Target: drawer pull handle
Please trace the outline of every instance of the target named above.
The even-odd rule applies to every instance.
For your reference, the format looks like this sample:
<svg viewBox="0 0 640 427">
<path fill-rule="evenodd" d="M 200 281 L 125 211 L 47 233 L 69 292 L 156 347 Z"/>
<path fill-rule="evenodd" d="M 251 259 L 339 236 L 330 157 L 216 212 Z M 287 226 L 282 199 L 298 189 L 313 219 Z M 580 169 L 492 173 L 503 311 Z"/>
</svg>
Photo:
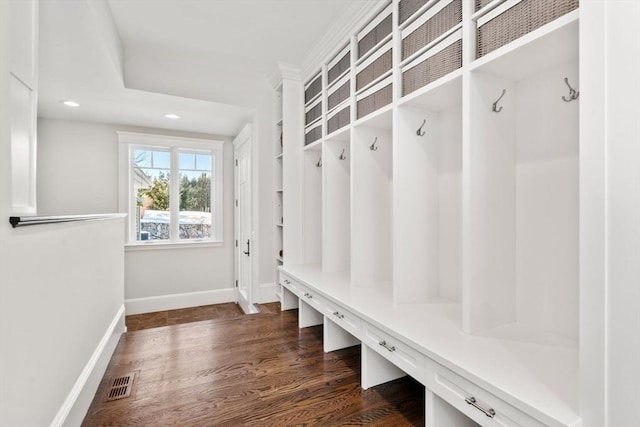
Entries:
<svg viewBox="0 0 640 427">
<path fill-rule="evenodd" d="M 344 317 L 344 315 L 340 313 L 337 311 L 332 314 L 340 319 L 343 319 Z"/>
<path fill-rule="evenodd" d="M 306 293 L 303 295 L 309 299 L 312 299 L 313 298 L 311 294 L 307 293 Z"/>
<path fill-rule="evenodd" d="M 290 284 L 291 282 L 287 279 L 285 279 L 284 282 L 286 284 Z"/>
<path fill-rule="evenodd" d="M 379 343 L 380 347 L 381 346 L 388 350 L 388 351 L 393 352 L 396 350 L 395 346 L 389 346 L 386 342 L 385 340 L 381 341 Z"/>
<path fill-rule="evenodd" d="M 474 396 L 467 398 L 466 397 L 465 402 L 468 404 L 474 407 L 484 413 L 487 417 L 492 418 L 496 415 L 496 414 L 495 410 L 490 408 L 489 410 L 482 408 L 477 402 Z"/>
</svg>

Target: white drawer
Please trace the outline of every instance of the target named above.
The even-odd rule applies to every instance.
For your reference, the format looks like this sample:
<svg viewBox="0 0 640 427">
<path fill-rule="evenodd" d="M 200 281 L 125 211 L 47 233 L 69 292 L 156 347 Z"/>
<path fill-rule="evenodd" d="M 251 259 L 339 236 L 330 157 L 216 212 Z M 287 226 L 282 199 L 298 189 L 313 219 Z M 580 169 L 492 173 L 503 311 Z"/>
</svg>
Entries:
<svg viewBox="0 0 640 427">
<path fill-rule="evenodd" d="M 298 294 L 298 283 L 287 275 L 281 272 L 280 275 L 280 284 L 296 294 Z"/>
<path fill-rule="evenodd" d="M 483 388 L 462 377 L 434 361 L 426 359 L 426 368 L 428 372 L 426 386 L 430 390 L 482 426 L 491 427 L 544 427 L 544 424 L 492 394 Z"/>
<path fill-rule="evenodd" d="M 417 380 L 422 382 L 424 373 L 424 355 L 390 335 L 363 321 L 363 334 L 362 341 L 381 355 L 408 374 Z"/>
<path fill-rule="evenodd" d="M 360 336 L 360 319 L 354 314 L 338 305 L 331 302 L 327 301 L 325 305 L 325 316 L 353 335 L 358 339 Z"/>
<path fill-rule="evenodd" d="M 321 313 L 324 313 L 324 300 L 315 292 L 310 290 L 304 285 L 297 284 L 298 294 L 299 298 Z"/>
</svg>

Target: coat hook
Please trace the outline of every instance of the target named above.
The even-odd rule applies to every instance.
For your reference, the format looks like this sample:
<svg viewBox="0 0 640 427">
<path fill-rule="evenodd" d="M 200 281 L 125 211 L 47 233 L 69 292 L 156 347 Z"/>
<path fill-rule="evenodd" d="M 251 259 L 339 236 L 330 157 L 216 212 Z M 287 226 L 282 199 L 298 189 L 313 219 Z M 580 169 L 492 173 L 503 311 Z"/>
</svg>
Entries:
<svg viewBox="0 0 640 427">
<path fill-rule="evenodd" d="M 422 124 L 416 132 L 417 135 L 422 137 L 423 136 L 427 133 L 422 130 L 426 123 L 426 119 L 424 119 Z"/>
<path fill-rule="evenodd" d="M 320 156 L 318 160 L 318 161 L 315 166 L 319 168 L 322 167 L 322 157 Z"/>
<path fill-rule="evenodd" d="M 568 77 L 565 77 L 564 80 L 569 89 L 569 99 L 562 95 L 562 99 L 566 102 L 570 102 L 577 99 L 579 96 L 579 92 L 572 88 L 568 81 Z"/>
<path fill-rule="evenodd" d="M 503 109 L 502 105 L 499 109 L 497 106 L 498 102 L 502 99 L 506 92 L 506 89 L 504 89 L 503 88 L 502 93 L 498 99 L 493 103 L 492 110 L 494 112 L 499 113 Z"/>
<path fill-rule="evenodd" d="M 345 160 L 346 158 L 345 154 L 344 156 L 345 150 L 344 148 L 342 151 L 342 152 L 339 157 L 339 160 Z"/>
<path fill-rule="evenodd" d="M 375 139 L 373 143 L 371 144 L 370 148 L 372 151 L 376 151 L 378 150 L 378 146 L 377 148 L 376 143 L 378 138 L 376 136 Z"/>
</svg>

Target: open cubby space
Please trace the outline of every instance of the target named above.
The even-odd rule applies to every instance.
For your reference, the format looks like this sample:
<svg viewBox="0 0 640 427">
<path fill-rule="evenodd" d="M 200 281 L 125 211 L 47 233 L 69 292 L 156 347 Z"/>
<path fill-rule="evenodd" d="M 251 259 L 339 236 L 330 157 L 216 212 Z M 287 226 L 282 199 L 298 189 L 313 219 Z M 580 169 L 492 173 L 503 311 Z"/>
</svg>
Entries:
<svg viewBox="0 0 640 427">
<path fill-rule="evenodd" d="M 346 132 L 341 140 L 327 140 L 325 144 L 324 165 L 324 178 L 323 185 L 325 196 L 323 207 L 323 265 L 323 271 L 330 272 L 349 271 L 351 266 L 350 256 L 351 248 L 351 185 L 350 181 L 351 171 L 351 154 L 349 136 L 349 132 Z"/>
<path fill-rule="evenodd" d="M 425 398 L 426 407 L 425 410 L 425 416 L 426 420 L 425 425 L 430 426 L 465 427 L 476 427 L 481 425 L 471 419 L 437 395 L 427 390 Z"/>
<path fill-rule="evenodd" d="M 376 120 L 375 124 L 383 124 L 383 127 L 357 126 L 352 130 L 351 164 L 352 187 L 351 244 L 351 262 L 352 284 L 356 286 L 378 287 L 390 290 L 392 278 L 392 204 L 393 180 L 392 176 L 393 150 L 390 113 L 386 122 Z"/>
<path fill-rule="evenodd" d="M 574 87 L 579 86 L 577 61 L 571 60 L 518 80 L 512 80 L 484 72 L 471 73 L 470 113 L 470 137 L 465 153 L 468 169 L 464 184 L 466 257 L 464 326 L 467 332 L 482 333 L 495 327 L 490 333 L 503 337 L 516 337 L 520 340 L 575 343 L 578 338 L 579 304 L 579 208 L 578 192 L 579 172 L 579 104 L 575 101 L 567 102 L 561 98 L 568 95 L 565 76 Z M 504 93 L 494 113 L 491 105 Z"/>
<path fill-rule="evenodd" d="M 458 103 L 446 107 L 441 110 L 433 110 L 411 106 L 398 107 L 397 128 L 395 187 L 394 234 L 394 286 L 396 303 L 425 303 L 443 299 L 460 303 L 462 283 L 462 107 L 459 98 Z"/>
<path fill-rule="evenodd" d="M 484 72 L 515 81 L 543 72 L 551 66 L 578 60 L 579 30 L 579 24 L 578 19 L 579 11 L 575 10 L 513 41 L 472 62 L 471 70 Z"/>
<path fill-rule="evenodd" d="M 303 264 L 322 264 L 322 237 L 323 233 L 322 220 L 322 175 L 323 161 L 321 147 L 322 149 L 322 143 L 304 152 L 303 213 L 303 255 L 302 260 Z"/>
</svg>

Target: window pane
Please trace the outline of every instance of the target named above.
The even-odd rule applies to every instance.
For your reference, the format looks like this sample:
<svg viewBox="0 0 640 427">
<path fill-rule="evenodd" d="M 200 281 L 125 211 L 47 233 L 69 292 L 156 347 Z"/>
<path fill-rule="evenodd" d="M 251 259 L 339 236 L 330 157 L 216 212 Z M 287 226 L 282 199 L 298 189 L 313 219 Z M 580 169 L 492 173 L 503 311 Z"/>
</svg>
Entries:
<svg viewBox="0 0 640 427">
<path fill-rule="evenodd" d="M 191 170 L 195 169 L 195 154 L 191 153 L 179 153 L 179 168 L 182 170 Z"/>
<path fill-rule="evenodd" d="M 170 169 L 170 152 L 166 151 L 153 151 L 153 167 L 161 169 Z"/>
<path fill-rule="evenodd" d="M 183 163 L 182 158 L 186 159 L 187 155 L 183 158 L 181 152 L 180 187 L 180 207 L 179 205 L 180 214 L 179 223 L 180 239 L 196 239 L 211 238 L 211 227 L 212 223 L 211 204 L 211 156 L 191 153 L 191 161 Z M 208 164 L 200 158 L 209 157 Z"/>
<path fill-rule="evenodd" d="M 207 155 L 199 154 L 197 155 L 196 156 L 196 169 L 199 170 L 207 171 L 211 171 L 212 159 L 212 155 Z"/>
<path fill-rule="evenodd" d="M 134 197 L 136 197 L 136 240 L 166 240 L 170 238 L 170 209 L 169 202 L 170 180 L 170 153 L 166 151 L 160 151 L 148 149 L 136 149 L 133 153 L 133 169 Z"/>
</svg>

